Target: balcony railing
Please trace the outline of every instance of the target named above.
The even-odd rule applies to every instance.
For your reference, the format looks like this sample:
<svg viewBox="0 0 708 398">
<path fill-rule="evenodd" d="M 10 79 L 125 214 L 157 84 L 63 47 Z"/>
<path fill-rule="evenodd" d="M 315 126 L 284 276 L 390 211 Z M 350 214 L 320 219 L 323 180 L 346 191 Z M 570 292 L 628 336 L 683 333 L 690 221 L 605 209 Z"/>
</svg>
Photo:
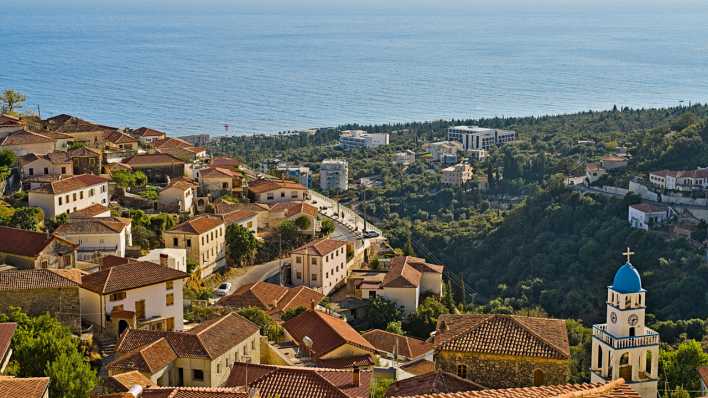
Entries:
<svg viewBox="0 0 708 398">
<path fill-rule="evenodd" d="M 117 251 L 118 247 L 117 245 L 109 246 L 111 245 L 101 245 L 97 246 L 81 246 L 76 250 L 79 252 L 113 252 Z"/>
<path fill-rule="evenodd" d="M 607 324 L 593 325 L 593 336 L 597 338 L 615 349 L 631 348 L 638 347 L 656 345 L 660 344 L 660 338 L 658 333 L 649 328 L 645 328 L 647 332 L 646 334 L 638 336 L 618 337 L 606 332 Z"/>
</svg>

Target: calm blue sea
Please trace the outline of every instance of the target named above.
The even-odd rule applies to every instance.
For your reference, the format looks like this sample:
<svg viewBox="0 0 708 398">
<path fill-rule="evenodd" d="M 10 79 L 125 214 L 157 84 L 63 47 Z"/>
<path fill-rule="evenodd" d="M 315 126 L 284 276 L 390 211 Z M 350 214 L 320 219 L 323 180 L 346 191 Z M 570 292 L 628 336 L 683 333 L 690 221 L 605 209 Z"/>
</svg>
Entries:
<svg viewBox="0 0 708 398">
<path fill-rule="evenodd" d="M 372 123 L 493 116 L 552 114 L 625 105 L 637 107 L 676 105 L 681 101 L 708 102 L 708 8 L 668 12 L 664 10 L 634 12 L 545 12 L 418 15 L 332 13 L 327 15 L 213 13 L 208 15 L 138 13 L 126 14 L 66 12 L 40 16 L 23 13 L 0 13 L 0 89 L 15 88 L 28 95 L 30 107 L 40 106 L 42 116 L 69 113 L 109 125 L 137 127 L 147 125 L 177 135 L 201 132 L 224 134 L 224 123 L 231 126 L 230 132 L 268 132 L 351 123 Z"/>
</svg>

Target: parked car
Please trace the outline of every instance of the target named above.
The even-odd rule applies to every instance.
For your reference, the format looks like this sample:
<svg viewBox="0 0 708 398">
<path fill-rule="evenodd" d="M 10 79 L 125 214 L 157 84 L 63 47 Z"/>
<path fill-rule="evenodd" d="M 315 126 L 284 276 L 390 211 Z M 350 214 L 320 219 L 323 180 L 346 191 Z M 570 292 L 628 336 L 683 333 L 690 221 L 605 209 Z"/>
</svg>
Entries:
<svg viewBox="0 0 708 398">
<path fill-rule="evenodd" d="M 214 290 L 214 294 L 217 296 L 225 296 L 229 294 L 233 285 L 229 282 L 223 282 Z"/>
</svg>

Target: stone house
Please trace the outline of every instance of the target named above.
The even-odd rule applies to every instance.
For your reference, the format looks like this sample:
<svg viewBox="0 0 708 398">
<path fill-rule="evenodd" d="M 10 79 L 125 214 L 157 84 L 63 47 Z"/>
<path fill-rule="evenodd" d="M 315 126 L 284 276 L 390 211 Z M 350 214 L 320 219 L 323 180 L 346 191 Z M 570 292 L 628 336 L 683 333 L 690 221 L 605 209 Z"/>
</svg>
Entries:
<svg viewBox="0 0 708 398">
<path fill-rule="evenodd" d="M 73 175 L 73 166 L 71 161 L 66 152 L 52 152 L 45 155 L 28 154 L 18 159 L 22 179 L 49 176 Z"/>
<path fill-rule="evenodd" d="M 65 134 L 73 137 L 73 141 L 77 143 L 82 143 L 89 147 L 98 148 L 102 148 L 105 144 L 105 138 L 106 134 L 117 130 L 116 128 L 107 126 L 100 125 L 69 115 L 65 114 L 61 114 L 44 120 L 43 124 L 43 128 L 50 131 Z"/>
<path fill-rule="evenodd" d="M 301 231 L 305 234 L 314 235 L 320 230 L 320 224 L 318 218 L 318 211 L 316 207 L 304 202 L 279 202 L 271 206 L 267 218 L 262 226 L 263 228 L 273 230 L 278 228 L 283 221 L 294 221 L 301 217 L 306 218 L 309 222 L 309 228 Z"/>
<path fill-rule="evenodd" d="M 181 248 L 187 250 L 187 259 L 189 264 L 193 264 L 203 277 L 207 276 L 226 265 L 225 254 L 225 238 L 226 228 L 224 222 L 220 217 L 209 215 L 201 215 L 188 220 L 163 233 L 163 237 L 166 248 Z"/>
<path fill-rule="evenodd" d="M 185 176 L 185 162 L 171 155 L 170 154 L 138 154 L 123 160 L 123 163 L 130 166 L 133 171 L 141 171 L 147 175 L 149 181 L 155 183 L 163 183 L 168 181 L 167 177 L 174 179 Z"/>
<path fill-rule="evenodd" d="M 346 282 L 347 274 L 347 243 L 343 241 L 327 239 L 323 239 L 303 245 L 291 252 L 291 279 L 293 284 L 307 286 L 326 295 L 340 285 Z"/>
<path fill-rule="evenodd" d="M 189 179 L 183 178 L 173 179 L 164 189 L 159 192 L 159 198 L 158 203 L 161 210 L 179 213 L 193 213 L 194 199 L 196 195 L 196 183 Z"/>
<path fill-rule="evenodd" d="M 303 286 L 297 287 L 286 287 L 262 281 L 257 282 L 244 285 L 231 294 L 220 299 L 216 305 L 237 309 L 247 307 L 256 307 L 262 309 L 275 319 L 280 319 L 281 314 L 286 311 L 300 307 L 309 308 L 314 304 L 319 304 L 325 296 L 318 292 Z"/>
<path fill-rule="evenodd" d="M 106 147 L 111 149 L 129 152 L 133 152 L 139 150 L 139 141 L 135 138 L 130 135 L 124 133 L 119 131 L 113 131 L 111 132 L 107 132 L 105 136 Z"/>
<path fill-rule="evenodd" d="M 0 140 L 0 149 L 4 149 L 12 152 L 18 157 L 33 153 L 39 155 L 44 155 L 55 151 L 55 139 L 42 134 L 21 130 L 10 134 Z"/>
<path fill-rule="evenodd" d="M 183 283 L 189 274 L 156 263 L 137 261 L 109 267 L 103 267 L 100 271 L 81 276 L 81 304 L 85 319 L 110 334 L 119 335 L 128 328 L 171 331 L 183 329 Z"/>
<path fill-rule="evenodd" d="M 78 245 L 54 234 L 49 234 L 8 227 L 0 225 L 0 262 L 21 269 L 36 269 L 43 268 L 54 269 L 75 268 L 76 252 Z"/>
<path fill-rule="evenodd" d="M 250 199 L 254 202 L 271 204 L 280 202 L 303 201 L 307 200 L 308 196 L 308 190 L 304 185 L 287 180 L 279 180 L 259 179 L 250 182 L 248 188 Z"/>
<path fill-rule="evenodd" d="M 240 172 L 234 171 L 226 168 L 214 167 L 208 167 L 195 171 L 195 176 L 203 193 L 208 193 L 215 197 L 225 194 L 233 195 L 240 198 L 243 195 L 245 187 L 245 180 Z"/>
<path fill-rule="evenodd" d="M 220 317 L 205 321 L 186 332 L 177 332 L 129 329 L 121 335 L 116 348 L 116 357 L 107 367 L 110 376 L 128 371 L 137 370 L 156 384 L 162 386 L 220 387 L 227 381 L 231 368 L 238 362 L 260 363 L 260 330 L 258 326 L 246 319 L 234 313 L 229 313 Z"/>
<path fill-rule="evenodd" d="M 166 133 L 153 129 L 145 127 L 141 127 L 130 132 L 133 136 L 137 138 L 142 144 L 147 145 L 159 140 L 165 139 L 167 137 Z"/>
<path fill-rule="evenodd" d="M 369 367 L 373 365 L 377 350 L 363 337 L 344 320 L 318 310 L 312 309 L 301 313 L 295 317 L 290 319 L 283 324 L 287 338 L 297 344 L 303 354 L 311 358 L 319 367 L 334 368 Z M 307 337 L 312 344 L 308 346 L 305 342 Z"/>
<path fill-rule="evenodd" d="M 434 338 L 436 367 L 489 388 L 506 388 L 550 385 L 567 383 L 569 376 L 571 358 L 565 320 L 506 315 L 466 314 L 462 315 L 440 315 Z"/>
<path fill-rule="evenodd" d="M 74 174 L 101 174 L 102 168 L 102 154 L 100 150 L 87 147 L 79 147 L 81 148 L 72 149 L 67 152 L 70 159 L 73 165 Z"/>
<path fill-rule="evenodd" d="M 81 271 L 76 269 L 67 270 L 57 269 L 31 269 L 33 270 L 0 271 L 0 312 L 6 311 L 8 307 L 13 306 L 18 307 L 30 315 L 39 315 L 47 313 L 55 317 L 63 324 L 77 334 L 81 329 L 81 313 L 80 291 Z"/>
<path fill-rule="evenodd" d="M 78 260 L 92 262 L 92 260 L 98 256 L 113 255 L 124 257 L 128 247 L 132 246 L 132 230 L 131 226 L 132 222 L 130 218 L 108 217 L 97 217 L 81 218 L 71 217 L 68 223 L 62 224 L 55 230 L 55 234 L 67 240 L 78 243 L 77 256 Z"/>
</svg>

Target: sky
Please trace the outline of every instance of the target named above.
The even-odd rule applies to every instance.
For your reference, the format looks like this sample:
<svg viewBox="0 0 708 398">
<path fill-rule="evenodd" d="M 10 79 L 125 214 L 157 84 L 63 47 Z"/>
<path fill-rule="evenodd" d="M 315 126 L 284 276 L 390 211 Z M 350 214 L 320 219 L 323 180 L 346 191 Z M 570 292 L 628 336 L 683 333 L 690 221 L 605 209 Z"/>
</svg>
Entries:
<svg viewBox="0 0 708 398">
<path fill-rule="evenodd" d="M 319 11 L 374 11 L 379 10 L 409 12 L 434 10 L 452 11 L 497 10 L 536 11 L 571 10 L 581 11 L 588 9 L 610 12 L 614 10 L 637 11 L 647 7 L 659 7 L 679 11 L 688 11 L 696 7 L 706 7 L 706 0 L 522 0 L 2 0 L 5 9 L 29 12 L 41 12 L 60 8 L 93 11 L 99 12 L 103 10 L 155 10 L 164 11 L 223 10 L 251 12 L 268 11 L 308 12 Z"/>
</svg>

